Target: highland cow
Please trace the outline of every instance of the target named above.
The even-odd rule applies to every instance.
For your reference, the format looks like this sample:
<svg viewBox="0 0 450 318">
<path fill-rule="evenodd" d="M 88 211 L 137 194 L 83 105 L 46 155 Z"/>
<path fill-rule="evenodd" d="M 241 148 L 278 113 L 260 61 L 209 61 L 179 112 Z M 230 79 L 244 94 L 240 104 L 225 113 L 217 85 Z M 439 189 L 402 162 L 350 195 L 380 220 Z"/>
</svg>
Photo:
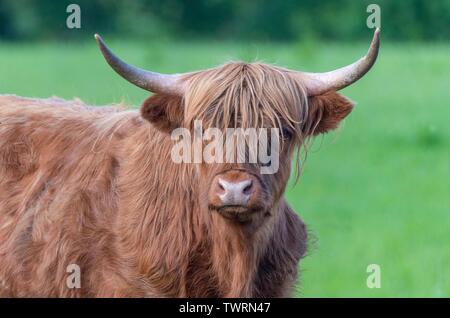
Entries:
<svg viewBox="0 0 450 318">
<path fill-rule="evenodd" d="M 335 129 L 352 109 L 352 102 L 335 92 L 360 79 L 374 65 L 379 49 L 379 33 L 377 29 L 367 55 L 351 65 L 326 73 L 310 73 L 293 71 L 260 63 L 231 62 L 216 68 L 185 74 L 167 75 L 142 70 L 125 63 L 113 54 L 97 35 L 97 41 L 104 56 L 113 69 L 130 82 L 153 93 L 141 106 L 140 112 L 119 107 L 89 107 L 79 100 L 67 101 L 56 98 L 33 99 L 7 95 L 0 96 L 0 296 L 24 297 L 279 297 L 289 295 L 296 282 L 298 265 L 307 248 L 307 231 L 303 222 L 291 208 L 284 197 L 294 155 L 310 137 Z M 201 120 L 204 128 L 256 127 L 277 128 L 282 132 L 278 172 L 271 174 L 260 174 L 259 163 L 178 163 L 171 161 L 172 131 L 180 127 L 192 129 L 194 120 Z M 80 267 L 80 288 L 70 288 L 67 283 L 68 269 L 73 263 Z"/>
</svg>

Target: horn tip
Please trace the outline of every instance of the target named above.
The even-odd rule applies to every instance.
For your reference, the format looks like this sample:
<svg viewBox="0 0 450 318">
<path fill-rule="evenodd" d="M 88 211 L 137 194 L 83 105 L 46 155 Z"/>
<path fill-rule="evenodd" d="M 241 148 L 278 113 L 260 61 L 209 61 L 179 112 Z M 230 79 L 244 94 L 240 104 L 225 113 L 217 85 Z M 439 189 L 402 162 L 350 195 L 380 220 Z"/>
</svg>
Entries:
<svg viewBox="0 0 450 318">
<path fill-rule="evenodd" d="M 100 35 L 96 33 L 95 32 L 94 37 L 95 39 L 98 43 L 103 42 L 103 41 Z"/>
<path fill-rule="evenodd" d="M 380 35 L 381 29 L 378 27 L 377 27 L 374 33 L 374 37 L 373 42 L 374 40 L 374 44 L 377 48 L 378 49 L 380 45 Z"/>
</svg>

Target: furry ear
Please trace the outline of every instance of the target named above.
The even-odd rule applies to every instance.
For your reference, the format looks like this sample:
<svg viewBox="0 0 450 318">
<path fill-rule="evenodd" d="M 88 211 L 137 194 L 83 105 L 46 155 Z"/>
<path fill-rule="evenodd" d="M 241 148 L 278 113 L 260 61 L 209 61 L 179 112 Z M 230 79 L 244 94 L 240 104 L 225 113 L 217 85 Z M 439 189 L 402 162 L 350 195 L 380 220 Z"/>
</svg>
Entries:
<svg viewBox="0 0 450 318">
<path fill-rule="evenodd" d="M 180 127 L 184 117 L 184 113 L 182 105 L 182 97 L 160 94 L 155 94 L 144 101 L 141 107 L 141 113 L 142 117 L 150 122 L 158 129 L 163 132 L 170 133 L 174 129 Z"/>
<path fill-rule="evenodd" d="M 353 110 L 354 103 L 345 97 L 335 92 L 329 92 L 321 95 L 310 97 L 308 101 L 309 106 L 308 113 L 308 118 L 306 122 L 304 130 L 306 134 L 315 136 L 319 134 L 328 132 L 328 131 L 336 129 L 341 121 Z"/>
</svg>

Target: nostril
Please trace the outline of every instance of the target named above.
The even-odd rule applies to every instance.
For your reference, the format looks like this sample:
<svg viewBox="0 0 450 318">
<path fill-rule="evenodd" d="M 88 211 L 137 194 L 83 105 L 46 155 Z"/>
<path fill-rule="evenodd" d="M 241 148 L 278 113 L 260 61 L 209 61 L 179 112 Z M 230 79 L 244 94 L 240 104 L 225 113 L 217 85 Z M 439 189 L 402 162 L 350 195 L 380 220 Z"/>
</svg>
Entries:
<svg viewBox="0 0 450 318">
<path fill-rule="evenodd" d="M 225 189 L 223 185 L 221 180 L 219 180 L 217 184 L 218 184 L 218 187 L 221 191 L 225 191 Z"/>
<path fill-rule="evenodd" d="M 243 192 L 245 194 L 249 194 L 250 190 L 251 191 L 253 184 L 253 183 L 250 179 L 250 182 L 244 187 Z"/>
</svg>

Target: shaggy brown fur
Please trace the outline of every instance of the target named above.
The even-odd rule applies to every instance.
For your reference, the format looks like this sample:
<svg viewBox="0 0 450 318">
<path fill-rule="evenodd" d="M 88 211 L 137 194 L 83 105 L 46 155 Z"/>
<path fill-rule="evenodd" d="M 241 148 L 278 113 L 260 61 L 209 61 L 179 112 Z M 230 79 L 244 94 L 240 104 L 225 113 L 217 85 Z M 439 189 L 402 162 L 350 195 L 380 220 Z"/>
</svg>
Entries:
<svg viewBox="0 0 450 318">
<path fill-rule="evenodd" d="M 307 236 L 304 224 L 285 201 L 283 194 L 289 175 L 293 151 L 306 137 L 333 129 L 351 110 L 352 104 L 334 92 L 307 100 L 299 83 L 290 80 L 274 68 L 260 64 L 233 63 L 206 73 L 197 73 L 188 79 L 190 88 L 184 98 L 156 94 L 144 102 L 140 112 L 115 108 L 91 108 L 78 101 L 65 101 L 54 98 L 42 100 L 0 95 L 0 296 L 107 297 L 276 297 L 288 295 L 296 280 L 298 263 L 306 249 Z M 208 125 L 289 128 L 293 138 L 286 138 L 280 160 L 280 171 L 274 175 L 259 175 L 252 165 L 202 164 L 174 164 L 170 157 L 171 141 L 169 133 L 175 127 L 190 126 L 193 119 L 201 119 Z M 212 177 L 218 173 L 234 169 L 250 171 L 260 180 L 264 190 L 264 211 L 251 222 L 243 224 L 228 220 L 208 208 L 206 198 Z M 81 289 L 70 289 L 66 286 L 67 268 L 72 263 L 81 267 Z"/>
</svg>

